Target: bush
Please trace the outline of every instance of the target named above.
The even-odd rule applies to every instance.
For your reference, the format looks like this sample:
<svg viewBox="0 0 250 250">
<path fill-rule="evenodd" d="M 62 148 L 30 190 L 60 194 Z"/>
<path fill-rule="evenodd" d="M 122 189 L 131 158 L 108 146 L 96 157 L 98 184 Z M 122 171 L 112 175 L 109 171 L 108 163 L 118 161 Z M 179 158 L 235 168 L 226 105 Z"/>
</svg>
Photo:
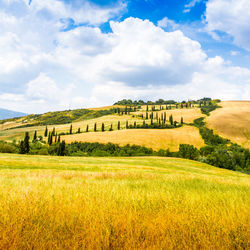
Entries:
<svg viewBox="0 0 250 250">
<path fill-rule="evenodd" d="M 4 142 L 0 142 L 0 152 L 3 153 L 17 153 L 18 151 L 18 149 L 16 145 L 10 143 Z"/>
</svg>

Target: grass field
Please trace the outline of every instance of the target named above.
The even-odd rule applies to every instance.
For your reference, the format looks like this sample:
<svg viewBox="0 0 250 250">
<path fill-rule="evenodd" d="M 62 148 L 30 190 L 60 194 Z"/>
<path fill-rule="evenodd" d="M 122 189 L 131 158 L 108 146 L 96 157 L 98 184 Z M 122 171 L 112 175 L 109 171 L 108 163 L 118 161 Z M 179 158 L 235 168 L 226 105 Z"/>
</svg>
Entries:
<svg viewBox="0 0 250 250">
<path fill-rule="evenodd" d="M 75 142 L 73 141 L 92 142 L 107 143 L 109 142 L 121 145 L 123 146 L 127 144 L 134 144 L 148 147 L 156 150 L 169 148 L 172 151 L 178 151 L 179 147 L 179 144 L 191 144 L 198 148 L 204 146 L 204 142 L 199 133 L 199 131 L 197 128 L 190 126 L 184 126 L 184 127 L 173 129 L 132 129 L 111 131 L 101 132 L 94 132 L 78 134 L 70 135 L 63 136 L 62 139 L 66 141 L 66 143 Z"/>
<path fill-rule="evenodd" d="M 250 101 L 229 101 L 227 102 L 221 102 L 219 105 L 223 107 L 215 110 L 211 114 L 206 120 L 209 128 L 215 129 L 215 132 L 226 138 L 247 148 L 250 148 Z"/>
<path fill-rule="evenodd" d="M 180 159 L 172 159 L 151 157 L 133 158 L 90 158 L 31 156 L 0 154 L 0 249 L 150 249 L 249 249 L 250 189 L 250 176 L 212 167 L 201 163 Z"/>
</svg>

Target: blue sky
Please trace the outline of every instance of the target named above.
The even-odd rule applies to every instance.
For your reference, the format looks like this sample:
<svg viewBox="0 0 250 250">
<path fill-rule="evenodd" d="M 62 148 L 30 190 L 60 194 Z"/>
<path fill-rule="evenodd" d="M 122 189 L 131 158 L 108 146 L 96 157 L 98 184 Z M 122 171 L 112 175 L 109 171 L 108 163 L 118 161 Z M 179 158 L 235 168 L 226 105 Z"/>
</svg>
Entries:
<svg viewBox="0 0 250 250">
<path fill-rule="evenodd" d="M 107 105 L 123 98 L 152 100 L 160 98 L 181 100 L 194 99 L 209 96 L 226 100 L 233 99 L 250 100 L 250 2 L 246 0 L 104 0 L 15 0 L 11 1 L 0 0 L 0 107 L 31 113 L 38 113 L 55 110 Z"/>
</svg>

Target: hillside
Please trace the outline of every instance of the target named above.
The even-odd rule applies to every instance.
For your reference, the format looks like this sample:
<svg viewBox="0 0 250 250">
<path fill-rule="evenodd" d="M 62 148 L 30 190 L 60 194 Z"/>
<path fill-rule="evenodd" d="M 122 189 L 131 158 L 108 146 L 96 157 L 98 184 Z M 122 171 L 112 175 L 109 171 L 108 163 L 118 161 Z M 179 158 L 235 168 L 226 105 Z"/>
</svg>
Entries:
<svg viewBox="0 0 250 250">
<path fill-rule="evenodd" d="M 226 138 L 230 139 L 232 141 L 241 145 L 246 148 L 250 148 L 250 101 L 229 101 L 225 102 L 222 102 L 219 104 L 222 108 L 214 110 L 211 114 L 206 120 L 209 128 L 215 129 L 215 132 Z"/>
<path fill-rule="evenodd" d="M 199 148 L 204 145 L 204 143 L 197 128 L 184 125 L 180 128 L 162 129 L 151 129 L 141 130 L 126 129 L 126 121 L 130 125 L 142 125 L 147 112 L 151 116 L 152 111 L 146 112 L 146 106 L 131 111 L 130 114 L 121 114 L 116 113 L 118 108 L 123 110 L 127 107 L 115 105 L 101 108 L 81 110 L 76 110 L 47 113 L 40 115 L 31 115 L 18 120 L 6 121 L 0 125 L 0 140 L 10 141 L 23 139 L 25 132 L 29 131 L 32 137 L 36 130 L 38 136 L 44 136 L 45 126 L 39 124 L 53 124 L 47 126 L 50 132 L 54 127 L 57 134 L 68 134 L 71 124 L 73 128 L 73 135 L 65 135 L 61 138 L 67 142 L 78 141 L 101 142 L 105 143 L 110 142 L 117 143 L 121 145 L 132 144 L 146 146 L 157 150 L 161 148 L 177 151 L 180 143 L 192 144 Z M 150 111 L 153 107 L 157 110 L 153 112 L 154 116 L 153 123 L 158 123 L 157 117 L 166 116 L 166 124 L 170 124 L 168 120 L 171 115 L 179 124 L 182 117 L 185 123 L 191 123 L 193 120 L 203 116 L 199 108 L 195 107 L 189 108 L 176 108 L 174 104 L 167 110 L 160 110 L 160 104 L 159 105 L 149 106 Z M 71 123 L 62 123 L 62 117 L 73 120 Z M 104 125 L 106 133 L 100 134 L 102 122 Z M 93 133 L 95 123 L 99 132 Z M 146 119 L 146 124 L 150 125 L 150 119 Z M 89 133 L 85 133 L 87 125 L 89 128 Z M 109 131 L 111 123 L 114 131 Z M 117 127 L 120 121 L 120 131 Z M 80 127 L 81 133 L 76 133 Z M 144 119 L 142 119 L 141 115 L 144 115 Z"/>
<path fill-rule="evenodd" d="M 166 248 L 193 249 L 200 248 L 205 250 L 208 246 L 212 249 L 247 249 L 250 245 L 248 234 L 249 225 L 250 187 L 250 177 L 236 172 L 220 169 L 204 164 L 187 160 L 150 157 L 134 158 L 90 158 L 30 156 L 0 154 L 0 167 L 1 171 L 0 180 L 0 249 L 12 248 L 17 249 L 23 248 L 44 249 L 75 249 L 85 247 L 89 249 L 111 248 L 120 249 L 157 249 Z"/>
<path fill-rule="evenodd" d="M 10 110 L 0 108 L 0 120 L 12 118 L 25 116 L 28 114 L 23 113 Z"/>
</svg>

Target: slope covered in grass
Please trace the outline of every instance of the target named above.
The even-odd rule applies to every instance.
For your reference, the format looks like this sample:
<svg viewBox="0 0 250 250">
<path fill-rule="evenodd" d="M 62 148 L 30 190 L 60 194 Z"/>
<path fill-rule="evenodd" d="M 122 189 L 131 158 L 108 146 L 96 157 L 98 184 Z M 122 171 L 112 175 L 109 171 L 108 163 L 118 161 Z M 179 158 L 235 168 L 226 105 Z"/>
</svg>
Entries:
<svg viewBox="0 0 250 250">
<path fill-rule="evenodd" d="M 80 249 L 84 248 L 93 249 L 144 249 L 176 248 L 181 249 L 247 249 L 249 245 L 249 236 L 250 176 L 212 167 L 208 165 L 187 160 L 150 157 L 134 158 L 88 158 L 29 156 L 0 154 L 0 248 L 27 249 Z"/>
<path fill-rule="evenodd" d="M 172 129 L 132 129 L 111 131 L 86 133 L 70 135 L 63 136 L 62 139 L 68 143 L 76 141 L 85 142 L 92 142 L 107 143 L 109 142 L 121 145 L 132 144 L 149 147 L 155 150 L 164 149 L 169 149 L 172 151 L 178 151 L 180 144 L 191 144 L 198 148 L 204 146 L 204 142 L 199 133 L 199 131 L 196 127 L 188 126 L 184 126 L 184 127 Z"/>
<path fill-rule="evenodd" d="M 208 127 L 215 130 L 215 132 L 226 138 L 230 139 L 231 141 L 239 144 L 246 148 L 250 148 L 250 101 L 226 101 L 219 104 L 222 108 L 216 109 L 215 111 L 211 112 L 210 116 L 206 119 Z"/>
</svg>

